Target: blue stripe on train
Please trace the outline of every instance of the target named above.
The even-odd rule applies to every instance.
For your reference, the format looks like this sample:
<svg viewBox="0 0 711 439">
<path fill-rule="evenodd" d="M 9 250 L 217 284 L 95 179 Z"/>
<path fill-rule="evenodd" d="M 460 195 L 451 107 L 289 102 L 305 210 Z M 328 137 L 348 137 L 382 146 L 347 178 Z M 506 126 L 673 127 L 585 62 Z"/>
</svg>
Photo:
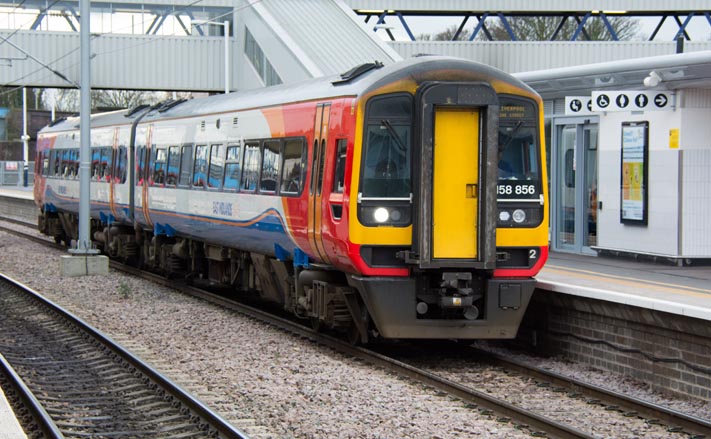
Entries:
<svg viewBox="0 0 711 439">
<path fill-rule="evenodd" d="M 176 214 L 170 211 L 150 210 L 151 219 L 154 224 L 154 233 L 169 236 L 181 235 L 194 237 L 204 241 L 274 256 L 276 252 L 275 245 L 279 246 L 288 254 L 287 259 L 293 259 L 297 247 L 285 229 L 285 222 L 281 214 L 275 209 L 271 208 L 248 220 L 233 220 L 209 216 L 184 214 Z M 117 210 L 125 215 L 121 218 L 114 218 L 110 209 L 105 203 L 90 203 L 91 216 L 104 221 L 109 218 L 116 222 L 129 222 L 127 205 L 117 205 Z M 80 202 L 76 199 L 60 196 L 48 189 L 46 195 L 46 206 L 52 206 L 56 209 L 76 212 Z M 145 227 L 148 226 L 141 209 L 135 209 L 136 222 Z"/>
</svg>

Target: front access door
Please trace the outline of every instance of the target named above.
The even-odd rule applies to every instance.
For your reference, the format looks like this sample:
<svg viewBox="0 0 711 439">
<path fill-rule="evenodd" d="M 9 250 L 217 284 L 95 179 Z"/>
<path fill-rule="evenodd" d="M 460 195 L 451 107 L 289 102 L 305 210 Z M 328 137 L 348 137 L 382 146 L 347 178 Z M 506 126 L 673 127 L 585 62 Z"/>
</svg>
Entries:
<svg viewBox="0 0 711 439">
<path fill-rule="evenodd" d="M 557 126 L 557 147 L 555 187 L 556 193 L 555 249 L 557 250 L 588 254 L 594 254 L 593 246 L 597 245 L 597 213 L 599 208 L 597 188 L 598 162 L 597 150 L 598 138 L 598 125 L 585 120 L 580 123 L 570 122 Z"/>
<path fill-rule="evenodd" d="M 433 258 L 438 259 L 476 259 L 479 253 L 478 242 L 478 216 L 479 146 L 480 142 L 479 127 L 479 109 L 440 107 L 435 109 L 434 132 L 433 217 Z"/>
</svg>

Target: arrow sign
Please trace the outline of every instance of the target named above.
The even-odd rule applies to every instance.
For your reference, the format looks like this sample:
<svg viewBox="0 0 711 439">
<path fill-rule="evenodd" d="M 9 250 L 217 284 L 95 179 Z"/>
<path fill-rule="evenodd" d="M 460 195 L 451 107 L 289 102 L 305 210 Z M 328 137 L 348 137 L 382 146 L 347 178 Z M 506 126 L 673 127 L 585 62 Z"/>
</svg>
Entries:
<svg viewBox="0 0 711 439">
<path fill-rule="evenodd" d="M 668 102 L 668 98 L 665 94 L 659 93 L 654 98 L 654 102 L 657 107 L 662 108 L 666 106 Z"/>
</svg>

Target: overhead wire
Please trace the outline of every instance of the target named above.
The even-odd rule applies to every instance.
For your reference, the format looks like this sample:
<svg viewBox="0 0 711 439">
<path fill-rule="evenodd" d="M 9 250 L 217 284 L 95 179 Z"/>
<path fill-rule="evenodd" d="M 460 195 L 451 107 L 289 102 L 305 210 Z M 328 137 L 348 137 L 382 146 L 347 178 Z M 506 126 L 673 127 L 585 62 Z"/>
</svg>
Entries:
<svg viewBox="0 0 711 439">
<path fill-rule="evenodd" d="M 73 83 L 65 75 L 52 68 L 47 64 L 38 59 L 9 41 L 18 32 L 25 26 L 29 24 L 34 19 L 31 19 L 18 27 L 6 37 L 0 36 L 0 45 L 6 43 L 13 45 L 13 47 L 29 56 L 36 62 L 43 67 L 32 72 L 33 74 L 46 68 L 51 71 L 53 75 L 56 75 L 68 82 Z M 61 0 L 55 0 L 45 8 L 40 10 L 40 14 L 47 11 Z M 11 81 L 2 86 L 3 88 L 17 81 L 25 78 L 30 75 L 25 75 L 19 79 Z M 27 0 L 23 0 L 9 13 L 11 14 L 24 4 Z M 19 86 L 12 90 L 0 93 L 0 96 L 13 92 L 23 86 Z"/>
<path fill-rule="evenodd" d="M 156 42 L 176 35 L 160 35 L 147 41 L 116 49 L 95 53 L 95 56 L 111 54 L 120 52 Z M 251 2 L 248 1 L 246 5 L 233 9 L 223 14 L 211 18 L 211 20 L 216 20 L 236 13 L 263 1 L 264 0 L 256 0 Z M 3 87 L 6 87 L 10 85 L 35 74 L 46 67 L 35 70 L 18 78 L 6 83 Z M 172 14 L 185 10 L 200 3 L 205 0 L 196 0 L 173 11 Z M 79 50 L 78 47 L 67 52 L 49 63 L 50 66 L 55 63 Z M 10 91 L 0 92 L 0 96 L 10 93 L 24 86 L 18 86 Z M 65 67 L 65 69 L 77 66 L 80 62 L 76 62 Z M 104 34 L 92 34 L 91 37 L 92 40 Z M 133 25 L 118 28 L 118 30 L 131 28 L 135 26 Z M 146 18 L 137 24 L 143 25 L 147 22 Z M 21 29 L 17 28 L 8 38 L 9 38 Z M 55 0 L 47 9 L 61 0 Z M 46 75 L 41 78 L 43 79 L 51 75 Z M 23 4 L 26 0 L 21 1 Z"/>
</svg>

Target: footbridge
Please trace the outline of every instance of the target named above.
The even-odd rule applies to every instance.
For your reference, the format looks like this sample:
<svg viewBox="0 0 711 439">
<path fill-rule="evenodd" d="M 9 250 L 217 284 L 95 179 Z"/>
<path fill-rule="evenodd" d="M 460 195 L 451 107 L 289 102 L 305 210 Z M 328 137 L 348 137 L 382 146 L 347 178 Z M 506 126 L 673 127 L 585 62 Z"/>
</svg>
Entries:
<svg viewBox="0 0 711 439">
<path fill-rule="evenodd" d="M 450 55 L 476 60 L 513 73 L 711 49 L 711 11 L 707 0 L 682 0 L 674 2 L 663 0 L 549 0 L 524 4 L 517 0 L 92 0 L 92 88 L 212 92 L 255 88 L 343 72 L 359 64 L 376 60 L 386 63 L 423 53 Z M 79 80 L 79 0 L 0 0 L 0 86 L 75 87 Z M 547 19 L 550 27 L 534 40 L 522 34 L 521 19 L 532 17 Z M 624 17 L 646 23 L 647 31 L 626 39 L 614 22 Z M 444 39 L 436 34 L 450 26 L 452 32 Z"/>
<path fill-rule="evenodd" d="M 181 2 L 176 0 L 120 1 L 93 0 L 91 29 L 92 88 L 181 91 L 224 92 L 227 78 L 230 90 L 254 88 L 344 72 L 356 65 L 377 60 L 386 64 L 402 58 L 358 18 L 355 12 L 340 0 L 193 0 Z M 13 3 L 0 0 L 0 86 L 75 87 L 80 81 L 78 0 L 19 0 Z"/>
</svg>

